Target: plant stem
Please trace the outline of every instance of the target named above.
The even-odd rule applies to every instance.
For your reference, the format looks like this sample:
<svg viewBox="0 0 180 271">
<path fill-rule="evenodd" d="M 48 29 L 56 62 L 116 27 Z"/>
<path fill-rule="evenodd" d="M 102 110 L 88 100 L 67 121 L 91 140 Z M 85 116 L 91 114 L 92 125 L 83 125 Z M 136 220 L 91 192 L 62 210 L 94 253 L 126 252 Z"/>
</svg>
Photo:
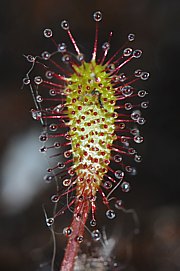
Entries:
<svg viewBox="0 0 180 271">
<path fill-rule="evenodd" d="M 62 263 L 60 269 L 60 271 L 73 271 L 75 259 L 77 256 L 78 251 L 79 247 L 79 243 L 83 240 L 80 240 L 78 241 L 77 237 L 81 237 L 83 238 L 84 233 L 84 229 L 88 214 L 89 210 L 89 202 L 87 201 L 81 202 L 81 203 L 78 201 L 77 200 L 72 223 L 71 225 L 72 231 L 72 232 L 71 236 L 69 238 Z"/>
</svg>

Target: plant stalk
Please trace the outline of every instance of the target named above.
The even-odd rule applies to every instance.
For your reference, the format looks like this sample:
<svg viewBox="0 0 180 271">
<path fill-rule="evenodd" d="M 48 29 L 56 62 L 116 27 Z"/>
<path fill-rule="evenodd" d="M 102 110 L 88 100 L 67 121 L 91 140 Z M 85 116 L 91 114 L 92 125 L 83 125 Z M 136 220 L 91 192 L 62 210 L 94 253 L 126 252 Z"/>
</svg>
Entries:
<svg viewBox="0 0 180 271">
<path fill-rule="evenodd" d="M 60 271 L 73 271 L 74 267 L 75 260 L 77 256 L 79 247 L 79 245 L 82 241 L 84 233 L 84 230 L 89 210 L 89 202 L 87 201 L 81 202 L 77 201 L 71 226 L 72 230 L 72 234 L 69 238 L 62 263 L 60 269 Z"/>
</svg>

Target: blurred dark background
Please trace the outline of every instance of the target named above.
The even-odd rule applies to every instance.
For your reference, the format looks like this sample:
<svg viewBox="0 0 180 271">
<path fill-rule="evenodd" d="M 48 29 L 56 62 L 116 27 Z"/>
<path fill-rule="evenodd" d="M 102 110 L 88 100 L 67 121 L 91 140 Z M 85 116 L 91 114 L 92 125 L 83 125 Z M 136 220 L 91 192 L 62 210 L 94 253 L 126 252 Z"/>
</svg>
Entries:
<svg viewBox="0 0 180 271">
<path fill-rule="evenodd" d="M 28 88 L 21 90 L 22 80 L 29 68 L 23 54 L 39 55 L 42 51 L 53 47 L 49 41 L 43 37 L 43 30 L 48 27 L 53 29 L 57 41 L 66 41 L 67 37 L 60 27 L 61 20 L 65 19 L 69 20 L 73 32 L 84 53 L 88 55 L 92 47 L 95 27 L 91 14 L 96 10 L 101 10 L 103 14 L 103 21 L 100 27 L 100 41 L 106 40 L 109 31 L 113 30 L 112 50 L 116 49 L 125 42 L 128 33 L 136 33 L 136 46 L 142 48 L 144 53 L 142 59 L 139 60 L 139 66 L 151 73 L 150 79 L 141 86 L 149 91 L 150 108 L 145 112 L 147 123 L 141 130 L 146 140 L 140 148 L 143 158 L 142 164 L 138 165 L 138 174 L 134 179 L 131 193 L 122 196 L 127 207 L 136 210 L 140 223 L 140 233 L 128 243 L 132 250 L 129 263 L 124 270 L 135 271 L 173 271 L 180 270 L 180 210 L 179 201 L 180 173 L 179 128 L 180 123 L 179 104 L 179 88 L 180 38 L 179 32 L 180 26 L 179 12 L 180 0 L 110 0 L 89 1 L 75 0 L 53 0 L 49 1 L 37 0 L 26 1 L 20 0 L 0 0 L 0 19 L 0 87 L 1 131 L 0 136 L 1 170 L 0 189 L 1 187 L 0 208 L 0 271 L 21 271 L 50 270 L 49 264 L 52 256 L 52 245 L 50 232 L 45 224 L 42 208 L 42 203 L 47 202 L 52 193 L 51 189 L 42 179 L 46 166 L 46 162 L 38 152 L 39 145 L 38 138 L 41 128 L 31 117 L 30 109 L 34 107 Z M 120 214 L 116 220 L 108 222 L 111 226 L 109 237 L 116 238 L 117 242 L 113 255 L 119 257 L 118 243 L 125 247 L 128 238 L 118 237 L 118 228 L 127 217 Z M 64 240 L 60 233 L 59 257 L 63 256 Z M 59 225 L 59 232 L 62 232 L 62 225 Z"/>
</svg>

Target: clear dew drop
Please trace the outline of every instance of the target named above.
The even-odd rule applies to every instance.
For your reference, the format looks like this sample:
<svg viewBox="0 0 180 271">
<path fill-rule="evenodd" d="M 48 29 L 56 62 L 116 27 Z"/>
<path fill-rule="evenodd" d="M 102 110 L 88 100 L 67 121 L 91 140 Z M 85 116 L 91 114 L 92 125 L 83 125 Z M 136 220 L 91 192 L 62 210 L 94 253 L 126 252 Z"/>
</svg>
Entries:
<svg viewBox="0 0 180 271">
<path fill-rule="evenodd" d="M 34 62 L 35 61 L 35 57 L 31 55 L 27 55 L 26 58 L 28 62 Z"/>
<path fill-rule="evenodd" d="M 68 171 L 68 173 L 71 177 L 75 176 L 76 172 L 75 174 L 75 169 L 74 171 L 71 167 Z"/>
<path fill-rule="evenodd" d="M 138 69 L 134 71 L 135 78 L 136 77 L 141 77 L 142 73 L 142 70 L 140 69 Z"/>
<path fill-rule="evenodd" d="M 114 76 L 113 75 L 112 80 L 114 83 L 118 83 L 120 80 L 119 81 L 119 76 Z"/>
<path fill-rule="evenodd" d="M 65 134 L 66 141 L 67 140 L 69 140 L 70 142 L 71 138 L 71 137 L 68 132 Z"/>
<path fill-rule="evenodd" d="M 129 166 L 125 166 L 125 168 L 126 172 L 131 173 L 132 169 L 132 167 L 128 165 Z"/>
<path fill-rule="evenodd" d="M 94 11 L 93 17 L 96 22 L 98 22 L 102 20 L 102 13 L 100 11 L 96 11 L 95 13 Z"/>
<path fill-rule="evenodd" d="M 145 97 L 148 93 L 144 90 L 139 90 L 138 92 L 138 96 L 141 97 Z"/>
<path fill-rule="evenodd" d="M 118 118 L 118 113 L 116 112 L 113 113 L 113 118 L 116 119 Z"/>
<path fill-rule="evenodd" d="M 123 51 L 123 55 L 126 57 L 130 56 L 132 53 L 132 48 L 125 48 Z"/>
<path fill-rule="evenodd" d="M 41 56 L 44 60 L 48 60 L 50 57 L 51 56 L 49 52 L 45 51 L 43 52 L 42 52 Z"/>
<path fill-rule="evenodd" d="M 40 103 L 43 101 L 43 98 L 39 95 L 36 96 L 36 100 L 39 104 Z"/>
<path fill-rule="evenodd" d="M 57 203 L 59 200 L 59 196 L 57 195 L 53 195 L 51 198 L 51 200 L 53 203 Z"/>
<path fill-rule="evenodd" d="M 141 115 L 141 114 L 140 110 L 134 110 L 131 114 L 131 119 L 137 121 L 138 119 Z"/>
<path fill-rule="evenodd" d="M 35 120 L 40 120 L 42 116 L 42 112 L 38 110 L 31 110 L 32 118 Z"/>
<path fill-rule="evenodd" d="M 41 142 L 45 142 L 49 139 L 48 138 L 47 134 L 44 133 L 39 136 L 39 141 Z"/>
<path fill-rule="evenodd" d="M 90 222 L 90 226 L 94 227 L 95 225 L 96 227 L 96 220 L 94 219 L 93 218 Z"/>
<path fill-rule="evenodd" d="M 126 75 L 124 73 L 120 73 L 122 74 L 119 74 L 119 80 L 120 82 L 124 82 L 126 79 Z"/>
<path fill-rule="evenodd" d="M 126 124 L 122 122 L 120 123 L 119 124 L 119 129 L 121 129 L 121 130 L 125 129 L 126 125 Z"/>
<path fill-rule="evenodd" d="M 42 76 L 36 76 L 34 79 L 35 84 L 40 85 L 43 81 L 44 80 L 40 77 Z"/>
<path fill-rule="evenodd" d="M 133 148 L 129 148 L 128 151 L 129 154 L 132 155 L 136 153 L 136 150 Z"/>
<path fill-rule="evenodd" d="M 113 188 L 112 187 L 112 183 L 110 181 L 106 181 L 103 183 L 103 187 L 108 190 L 109 189 Z"/>
<path fill-rule="evenodd" d="M 140 126 L 141 125 L 145 124 L 146 120 L 142 117 L 141 117 L 139 118 L 138 118 L 137 122 Z"/>
<path fill-rule="evenodd" d="M 78 243 L 82 243 L 83 241 L 83 236 L 79 235 L 81 236 L 77 236 L 76 238 L 76 240 Z"/>
<path fill-rule="evenodd" d="M 121 136 L 121 143 L 123 143 L 126 147 L 129 146 L 129 143 L 127 138 L 123 136 Z"/>
<path fill-rule="evenodd" d="M 45 174 L 44 179 L 46 182 L 46 183 L 50 183 L 52 181 L 54 177 L 51 175 L 46 175 Z"/>
<path fill-rule="evenodd" d="M 128 165 L 128 166 L 125 167 L 126 172 L 130 175 L 135 176 L 137 173 L 136 168 Z"/>
<path fill-rule="evenodd" d="M 114 161 L 118 163 L 120 163 L 122 160 L 122 156 L 118 154 L 116 155 L 114 155 Z"/>
<path fill-rule="evenodd" d="M 53 109 L 54 113 L 57 113 L 58 114 L 63 110 L 64 106 L 63 104 L 60 104 Z"/>
<path fill-rule="evenodd" d="M 50 96 L 56 96 L 56 91 L 54 89 L 50 89 L 49 92 Z"/>
<path fill-rule="evenodd" d="M 54 72 L 50 71 L 46 71 L 45 75 L 47 79 L 52 79 L 54 74 Z"/>
<path fill-rule="evenodd" d="M 65 187 L 70 186 L 71 182 L 71 179 L 65 179 L 64 181 L 63 179 L 63 184 Z"/>
<path fill-rule="evenodd" d="M 131 173 L 129 174 L 133 176 L 137 175 L 137 171 L 135 167 L 133 167 Z"/>
<path fill-rule="evenodd" d="M 53 132 L 57 131 L 58 126 L 55 124 L 53 123 L 49 125 L 49 130 Z"/>
<path fill-rule="evenodd" d="M 133 93 L 133 88 L 130 86 L 124 86 L 121 90 L 121 91 L 123 95 L 123 96 L 127 97 L 132 95 Z"/>
<path fill-rule="evenodd" d="M 113 211 L 115 210 L 109 209 L 106 211 L 106 217 L 109 219 L 114 219 L 116 216 L 115 212 Z"/>
<path fill-rule="evenodd" d="M 50 227 L 54 224 L 54 218 L 47 218 L 46 221 L 47 226 Z"/>
<path fill-rule="evenodd" d="M 145 109 L 148 108 L 149 102 L 148 101 L 144 101 L 142 102 L 141 103 L 141 108 Z"/>
<path fill-rule="evenodd" d="M 147 80 L 149 78 L 150 74 L 147 72 L 143 72 L 141 76 L 142 81 L 143 80 Z"/>
<path fill-rule="evenodd" d="M 76 57 L 79 62 L 82 62 L 84 59 L 84 55 L 81 53 L 76 56 Z"/>
<path fill-rule="evenodd" d="M 62 61 L 67 64 L 70 62 L 70 56 L 67 54 L 62 56 Z"/>
<path fill-rule="evenodd" d="M 55 148 L 57 149 L 61 147 L 61 143 L 59 142 L 55 142 L 54 145 Z"/>
<path fill-rule="evenodd" d="M 123 192 L 129 192 L 130 190 L 130 184 L 128 182 L 124 182 L 121 184 L 121 188 Z"/>
<path fill-rule="evenodd" d="M 59 44 L 58 44 L 57 48 L 58 52 L 64 53 L 65 51 L 66 53 L 67 47 L 65 43 L 61 43 Z"/>
<path fill-rule="evenodd" d="M 130 133 L 135 136 L 135 135 L 139 135 L 139 129 L 135 128 L 134 128 L 130 130 Z"/>
<path fill-rule="evenodd" d="M 132 104 L 130 103 L 125 103 L 124 107 L 126 111 L 127 110 L 131 110 L 132 108 Z"/>
<path fill-rule="evenodd" d="M 133 51 L 133 57 L 136 58 L 140 58 L 142 54 L 142 50 L 137 49 Z"/>
<path fill-rule="evenodd" d="M 115 70 L 116 67 L 115 66 L 113 63 L 109 64 L 107 67 L 108 71 L 110 71 L 110 72 Z"/>
<path fill-rule="evenodd" d="M 135 40 L 135 34 L 131 33 L 128 35 L 128 40 L 131 42 Z"/>
<path fill-rule="evenodd" d="M 134 141 L 139 144 L 140 143 L 142 143 L 144 139 L 143 138 L 142 136 L 137 135 L 135 136 L 134 137 Z"/>
<path fill-rule="evenodd" d="M 102 48 L 105 52 L 106 51 L 110 49 L 110 43 L 109 42 L 105 42 L 104 44 L 103 42 Z"/>
<path fill-rule="evenodd" d="M 69 22 L 65 20 L 64 19 L 61 23 L 61 25 L 62 29 L 67 30 L 69 30 Z"/>
<path fill-rule="evenodd" d="M 99 241 L 101 238 L 101 234 L 99 230 L 95 230 L 93 231 L 92 231 L 91 235 L 93 240 L 95 241 Z"/>
<path fill-rule="evenodd" d="M 123 207 L 123 203 L 122 200 L 118 199 L 120 200 L 116 200 L 115 204 L 115 208 L 120 209 Z"/>
<path fill-rule="evenodd" d="M 47 147 L 46 146 L 42 146 L 39 150 L 40 153 L 46 153 L 47 151 Z"/>
<path fill-rule="evenodd" d="M 73 231 L 71 227 L 65 227 L 63 230 L 63 234 L 67 237 L 71 236 Z"/>
<path fill-rule="evenodd" d="M 116 170 L 114 175 L 116 175 L 114 176 L 118 179 L 122 179 L 124 176 L 124 172 L 120 170 Z"/>
<path fill-rule="evenodd" d="M 30 79 L 26 77 L 24 78 L 23 79 L 23 84 L 26 85 L 30 84 Z"/>
<path fill-rule="evenodd" d="M 142 156 L 137 154 L 136 154 L 134 158 L 134 161 L 139 163 L 140 162 L 142 161 Z"/>
<path fill-rule="evenodd" d="M 71 155 L 71 151 L 65 151 L 64 153 L 64 157 L 67 158 L 69 158 Z"/>
<path fill-rule="evenodd" d="M 44 37 L 48 38 L 52 37 L 52 30 L 50 29 L 45 29 L 44 32 Z"/>
<path fill-rule="evenodd" d="M 65 164 L 62 162 L 58 162 L 57 165 L 59 169 L 64 169 L 65 168 Z"/>
</svg>

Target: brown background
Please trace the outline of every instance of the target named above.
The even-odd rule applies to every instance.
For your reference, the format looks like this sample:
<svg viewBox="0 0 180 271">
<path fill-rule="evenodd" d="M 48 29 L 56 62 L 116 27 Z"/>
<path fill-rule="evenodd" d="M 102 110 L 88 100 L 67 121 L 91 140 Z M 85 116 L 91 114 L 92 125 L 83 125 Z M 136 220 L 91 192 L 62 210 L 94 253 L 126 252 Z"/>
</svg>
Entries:
<svg viewBox="0 0 180 271">
<path fill-rule="evenodd" d="M 45 224 L 41 204 L 47 200 L 52 194 L 40 178 L 42 171 L 37 177 L 32 183 L 41 183 L 42 188 L 26 201 L 26 194 L 22 188 L 21 184 L 17 184 L 18 172 L 24 174 L 24 180 L 27 178 L 31 179 L 23 169 L 26 163 L 32 163 L 31 171 L 37 172 L 37 161 L 33 166 L 33 161 L 30 157 L 30 149 L 32 157 L 36 154 L 38 148 L 36 140 L 40 127 L 32 120 L 29 110 L 34 106 L 27 88 L 21 91 L 22 80 L 29 66 L 22 54 L 39 54 L 44 50 L 52 47 L 42 36 L 44 28 L 49 27 L 54 30 L 57 40 L 67 40 L 65 33 L 60 29 L 60 21 L 65 18 L 71 22 L 73 32 L 84 53 L 88 55 L 92 47 L 94 34 L 94 24 L 91 18 L 93 11 L 102 10 L 104 19 L 100 31 L 100 40 L 104 41 L 109 31 L 114 30 L 112 50 L 117 49 L 124 41 L 128 33 L 137 33 L 136 46 L 143 48 L 144 55 L 141 61 L 141 66 L 151 72 L 151 76 L 146 86 L 149 90 L 150 107 L 144 116 L 149 120 L 142 129 L 145 137 L 145 142 L 140 150 L 144 158 L 142 164 L 138 166 L 139 173 L 134 179 L 131 193 L 122 196 L 127 206 L 136 210 L 141 224 L 140 234 L 133 239 L 131 243 L 133 251 L 130 261 L 125 270 L 132 271 L 175 271 L 180 269 L 180 252 L 179 177 L 180 166 L 179 143 L 179 127 L 180 123 L 179 104 L 179 88 L 180 38 L 179 31 L 180 23 L 179 16 L 180 0 L 128 0 L 94 1 L 66 0 L 52 1 L 34 0 L 29 1 L 15 0 L 0 0 L 0 17 L 0 108 L 1 112 L 0 117 L 1 122 L 0 131 L 1 175 L 0 184 L 1 188 L 0 211 L 0 271 L 20 271 L 49 270 L 49 262 L 51 258 L 52 245 L 50 239 L 50 234 Z M 129 225 L 133 221 L 126 223 L 127 216 L 120 214 L 118 218 L 112 222 L 105 220 L 109 237 L 115 237 L 118 241 L 113 252 L 122 262 L 126 260 L 123 249 L 126 245 L 131 232 Z M 3 195 L 7 179 L 6 174 L 8 170 L 13 171 L 8 179 L 11 193 Z M 19 161 L 14 168 L 9 166 L 16 160 L 16 155 L 12 156 L 10 150 L 16 147 L 15 152 L 19 150 Z M 27 138 L 28 134 L 31 139 L 29 149 L 24 147 L 23 138 Z M 60 257 L 62 256 L 64 244 L 63 237 L 58 248 Z M 19 191 L 18 202 L 13 200 L 15 191 Z M 128 228 L 127 233 L 119 234 L 121 227 Z M 101 215 L 100 222 L 104 219 L 104 210 Z M 60 224 L 59 232 L 63 231 Z M 29 182 L 26 190 L 30 189 Z"/>
</svg>

